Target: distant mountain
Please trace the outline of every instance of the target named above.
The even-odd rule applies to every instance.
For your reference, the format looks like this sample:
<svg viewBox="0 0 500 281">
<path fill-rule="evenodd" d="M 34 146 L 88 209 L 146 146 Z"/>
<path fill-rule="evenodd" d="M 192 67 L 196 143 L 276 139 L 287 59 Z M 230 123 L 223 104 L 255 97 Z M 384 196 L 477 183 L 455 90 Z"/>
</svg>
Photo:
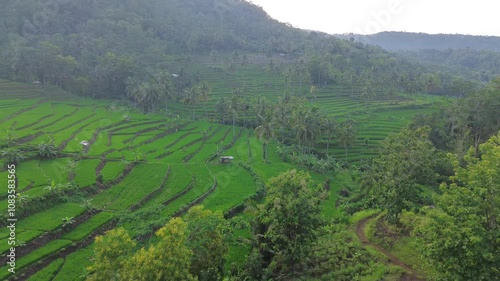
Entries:
<svg viewBox="0 0 500 281">
<path fill-rule="evenodd" d="M 337 37 L 345 39 L 353 39 L 367 44 L 379 46 L 387 50 L 393 51 L 400 50 L 410 50 L 433 49 L 437 50 L 456 49 L 468 49 L 481 50 L 500 51 L 500 37 L 490 36 L 480 36 L 453 34 L 439 34 L 435 35 L 422 33 L 392 32 L 382 32 L 377 34 L 369 35 L 350 34 L 334 35 Z"/>
<path fill-rule="evenodd" d="M 429 67 L 416 60 L 395 54 L 378 47 L 350 40 L 342 40 L 324 33 L 297 29 L 273 19 L 261 8 L 243 0 L 106 0 L 56 1 L 61 5 L 52 5 L 48 2 L 35 0 L 2 0 L 0 12 L 0 78 L 26 82 L 39 81 L 43 84 L 52 84 L 82 95 L 97 97 L 125 97 L 132 84 L 146 83 L 153 73 L 170 73 L 175 70 L 183 77 L 176 90 L 179 95 L 199 80 L 197 72 L 204 65 L 195 65 L 190 73 L 187 67 L 181 67 L 181 62 L 194 65 L 193 57 L 203 57 L 213 65 L 218 65 L 226 71 L 233 72 L 236 62 L 248 63 L 248 58 L 244 60 L 245 54 L 255 54 L 266 55 L 263 64 L 276 75 L 318 86 L 334 85 L 361 89 L 361 93 L 371 91 L 385 92 L 428 93 L 452 95 L 457 73 L 444 67 L 437 74 L 434 66 Z M 465 79 L 483 82 L 492 76 L 489 72 L 480 79 L 474 74 L 458 72 Z M 272 59 L 273 55 L 290 58 L 286 66 Z"/>
</svg>

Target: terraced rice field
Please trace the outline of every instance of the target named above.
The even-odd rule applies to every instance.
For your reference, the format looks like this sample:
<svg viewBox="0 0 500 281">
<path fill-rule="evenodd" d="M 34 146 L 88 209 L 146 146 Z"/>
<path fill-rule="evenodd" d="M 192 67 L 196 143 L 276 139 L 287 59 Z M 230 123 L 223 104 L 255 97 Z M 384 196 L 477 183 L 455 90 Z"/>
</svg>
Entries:
<svg viewBox="0 0 500 281">
<path fill-rule="evenodd" d="M 145 115 L 123 106 L 111 106 L 111 101 L 99 101 L 80 98 L 54 88 L 23 84 L 0 80 L 0 130 L 3 137 L 0 141 L 2 149 L 11 147 L 23 150 L 28 157 L 16 165 L 17 191 L 26 197 L 17 203 L 17 222 L 16 275 L 21 280 L 82 280 L 91 255 L 94 237 L 118 225 L 123 226 L 141 242 L 173 216 L 181 216 L 195 204 L 203 204 L 210 209 L 226 212 L 256 193 L 255 181 L 264 181 L 296 166 L 282 162 L 274 152 L 275 144 L 270 145 L 269 164 L 263 164 L 261 143 L 253 136 L 253 130 L 228 126 L 213 123 L 159 115 Z M 374 155 L 378 142 L 407 123 L 415 113 L 431 110 L 433 102 L 412 101 L 413 109 L 407 103 L 393 104 L 388 102 L 360 103 L 337 88 L 322 88 L 310 102 L 321 106 L 332 115 L 340 119 L 353 115 L 358 123 L 358 141 L 349 151 L 348 161 L 358 162 Z M 245 84 L 248 90 L 246 94 L 263 93 L 272 101 L 281 92 L 276 79 L 258 71 L 263 66 L 253 63 L 244 71 L 218 80 L 216 70 L 199 73 L 213 85 L 213 99 L 207 106 L 213 106 L 217 98 L 226 94 L 230 88 Z M 42 160 L 36 157 L 37 145 L 52 138 L 59 151 L 56 158 Z M 325 215 L 330 218 L 336 214 L 335 201 L 340 184 L 332 183 L 331 197 L 325 204 Z M 6 225 L 7 190 L 0 190 L 0 224 Z M 0 231 L 2 265 L 6 262 L 8 231 L 4 226 Z M 219 155 L 233 155 L 236 161 L 229 164 L 218 164 Z M 334 142 L 329 149 L 340 157 L 344 157 L 344 149 Z M 236 261 L 241 260 L 237 254 L 239 247 L 231 248 L 229 260 Z M 0 280 L 11 277 L 5 265 L 0 271 Z M 192 115 L 174 103 L 171 108 L 181 114 Z M 313 179 L 320 184 L 328 175 L 313 174 Z M 3 168 L 0 172 L 1 178 L 7 178 L 7 171 Z M 198 115 L 205 114 L 202 106 L 195 110 Z M 249 164 L 254 175 L 240 164 Z M 264 59 L 255 57 L 254 61 L 264 64 Z M 83 147 L 81 141 L 87 141 L 89 146 Z"/>
<path fill-rule="evenodd" d="M 30 85 L 0 80 L 0 106 L 4 106 L 0 114 L 0 129 L 4 137 L 0 142 L 2 149 L 15 148 L 22 150 L 28 157 L 16 165 L 17 189 L 26 199 L 17 203 L 17 219 L 16 276 L 21 280 L 80 280 L 91 255 L 93 238 L 118 225 L 124 226 L 138 239 L 147 236 L 174 216 L 180 216 L 194 204 L 203 204 L 210 209 L 226 212 L 256 192 L 255 178 L 238 163 L 255 164 L 255 171 L 262 175 L 262 181 L 294 166 L 281 162 L 273 155 L 276 166 L 262 163 L 261 145 L 249 129 L 237 128 L 234 135 L 231 126 L 179 118 L 169 118 L 159 115 L 146 116 L 136 111 L 110 108 L 110 101 L 86 100 L 52 88 L 40 88 Z M 55 158 L 42 160 L 37 157 L 37 145 L 51 139 L 59 150 Z M 9 248 L 6 239 L 10 232 L 3 226 L 0 236 L 5 243 L 0 244 L 3 266 L 0 270 L 0 279 L 12 278 L 5 265 Z M 7 189 L 1 189 L 0 194 L 1 224 L 6 225 Z M 237 160 L 229 164 L 219 164 L 217 155 L 233 154 Z M 7 179 L 7 172 L 3 167 L 0 175 Z M 88 141 L 88 147 L 82 146 L 81 141 Z M 130 116 L 127 122 L 124 115 Z"/>
<path fill-rule="evenodd" d="M 240 95 L 248 101 L 257 96 L 262 96 L 271 102 L 275 102 L 278 97 L 286 93 L 306 98 L 311 106 L 318 106 L 339 122 L 347 118 L 355 120 L 358 130 L 358 136 L 354 145 L 349 148 L 347 162 L 357 164 L 376 155 L 379 142 L 384 139 L 391 133 L 398 132 L 402 127 L 407 125 L 415 114 L 435 111 L 438 104 L 446 102 L 443 98 L 434 96 L 416 95 L 409 96 L 401 94 L 390 96 L 382 90 L 378 90 L 375 96 L 363 99 L 361 87 L 349 87 L 333 85 L 325 85 L 317 88 L 317 92 L 314 96 L 309 93 L 311 85 L 306 82 L 309 78 L 297 79 L 290 79 L 288 83 L 284 84 L 285 75 L 269 72 L 269 62 L 272 61 L 275 66 L 281 65 L 284 72 L 293 72 L 294 64 L 298 61 L 297 57 L 275 55 L 270 58 L 260 54 L 247 54 L 249 64 L 244 66 L 235 64 L 236 71 L 229 69 L 224 61 L 231 58 L 232 54 L 220 53 L 216 62 L 212 61 L 209 56 L 192 57 L 189 62 L 175 64 L 179 69 L 173 69 L 174 72 L 183 69 L 196 75 L 201 81 L 205 81 L 212 89 L 209 101 L 198 105 L 194 108 L 195 116 L 206 116 L 214 120 L 221 120 L 214 111 L 217 102 L 223 97 L 231 97 L 234 90 L 241 89 Z M 338 142 L 332 142 L 329 153 L 344 160 L 345 152 Z M 180 115 L 191 116 L 191 109 L 174 102 L 168 106 Z M 326 143 L 322 142 L 320 146 L 326 147 Z"/>
</svg>

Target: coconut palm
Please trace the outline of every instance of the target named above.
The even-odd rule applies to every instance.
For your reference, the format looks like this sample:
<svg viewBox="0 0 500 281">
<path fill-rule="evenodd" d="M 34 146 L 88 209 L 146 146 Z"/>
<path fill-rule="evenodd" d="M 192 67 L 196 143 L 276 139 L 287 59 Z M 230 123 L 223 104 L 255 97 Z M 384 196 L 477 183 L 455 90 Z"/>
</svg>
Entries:
<svg viewBox="0 0 500 281">
<path fill-rule="evenodd" d="M 356 139 L 357 135 L 357 130 L 353 121 L 351 120 L 345 120 L 340 127 L 339 132 L 339 138 L 341 145 L 345 147 L 345 159 L 347 163 L 347 161 L 348 147 L 352 145 Z"/>
<path fill-rule="evenodd" d="M 229 102 L 229 109 L 231 113 L 232 117 L 232 123 L 233 131 L 233 135 L 235 135 L 235 127 L 236 119 L 241 110 L 243 103 L 242 99 L 239 95 L 235 94 L 236 95 L 233 95 Z"/>
<path fill-rule="evenodd" d="M 274 136 L 274 131 L 270 122 L 269 122 L 259 115 L 259 117 L 261 121 L 261 125 L 256 128 L 255 127 L 255 132 L 257 139 L 263 142 L 263 154 L 264 162 L 267 163 L 268 159 L 268 145 L 270 141 Z"/>
<path fill-rule="evenodd" d="M 299 146 L 306 145 L 314 145 L 319 135 L 320 127 L 320 123 L 319 108 L 308 108 L 301 106 L 296 109 L 293 113 L 293 117 L 292 126 L 296 133 L 296 138 L 298 142 Z"/>
<path fill-rule="evenodd" d="M 199 100 L 203 102 L 207 102 L 209 100 L 209 96 L 211 92 L 211 88 L 210 87 L 207 83 L 203 82 L 197 86 L 198 88 Z M 205 116 L 207 116 L 206 108 L 204 105 Z"/>
<path fill-rule="evenodd" d="M 2 158 L 6 158 L 7 159 L 7 163 L 18 164 L 25 159 L 26 159 L 26 157 L 24 153 L 18 149 L 14 148 L 8 148 L 4 150 L 3 150 L 1 154 Z"/>
<path fill-rule="evenodd" d="M 281 98 L 279 98 L 277 104 L 274 109 L 273 116 L 274 121 L 272 122 L 278 125 L 280 129 L 280 141 L 284 143 L 284 132 L 285 128 L 289 125 L 291 112 L 290 107 L 288 103 L 285 99 Z"/>
<path fill-rule="evenodd" d="M 251 100 L 251 109 L 257 118 L 257 124 L 260 125 L 261 118 L 258 116 L 267 116 L 268 113 L 270 109 L 270 105 L 268 101 L 265 97 L 261 96 L 258 96 L 258 97 Z"/>
<path fill-rule="evenodd" d="M 225 97 L 221 97 L 221 99 L 217 102 L 216 106 L 216 110 L 218 114 L 219 114 L 221 119 L 221 123 L 224 124 L 225 122 L 225 117 L 229 112 L 229 102 Z"/>
<path fill-rule="evenodd" d="M 192 108 L 192 118 L 195 119 L 195 115 L 194 108 L 199 102 L 199 87 L 195 86 L 193 86 L 185 90 L 183 98 L 181 100 L 182 103 L 187 106 Z"/>
<path fill-rule="evenodd" d="M 37 146 L 38 150 L 38 156 L 43 159 L 53 158 L 53 157 L 57 156 L 57 149 L 54 144 L 53 141 L 48 141 L 50 142 L 45 142 L 41 143 Z"/>
<path fill-rule="evenodd" d="M 336 123 L 333 119 L 329 117 L 326 117 L 322 119 L 321 126 L 321 131 L 323 135 L 323 136 L 326 140 L 326 153 L 328 156 L 329 150 L 329 146 L 336 133 L 337 124 Z"/>
</svg>

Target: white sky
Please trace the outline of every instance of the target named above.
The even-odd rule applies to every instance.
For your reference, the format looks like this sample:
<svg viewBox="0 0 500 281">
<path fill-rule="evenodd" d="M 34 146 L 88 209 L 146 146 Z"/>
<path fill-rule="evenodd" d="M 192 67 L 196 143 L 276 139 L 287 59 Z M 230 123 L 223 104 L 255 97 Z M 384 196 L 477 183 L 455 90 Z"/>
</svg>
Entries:
<svg viewBox="0 0 500 281">
<path fill-rule="evenodd" d="M 484 35 L 491 35 L 500 36 L 500 0 L 494 0 L 370 0 L 248 0 L 262 7 L 270 16 L 282 22 L 287 22 L 298 28 L 322 31 L 328 33 L 353 33 L 370 34 L 385 31 L 396 31 L 421 32 L 434 34 L 438 33 Z"/>
</svg>

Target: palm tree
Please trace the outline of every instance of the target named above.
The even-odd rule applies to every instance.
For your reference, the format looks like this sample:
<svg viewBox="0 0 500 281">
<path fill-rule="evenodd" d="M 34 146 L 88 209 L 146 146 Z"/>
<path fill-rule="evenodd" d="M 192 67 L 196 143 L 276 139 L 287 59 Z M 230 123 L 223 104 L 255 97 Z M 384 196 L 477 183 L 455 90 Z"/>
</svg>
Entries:
<svg viewBox="0 0 500 281">
<path fill-rule="evenodd" d="M 168 100 L 173 98 L 174 96 L 174 88 L 171 79 L 171 74 L 164 70 L 162 70 L 152 75 L 154 90 L 157 94 L 159 100 L 163 99 L 165 102 L 165 112 L 168 112 Z"/>
<path fill-rule="evenodd" d="M 280 129 L 280 141 L 284 143 L 284 132 L 285 128 L 289 125 L 290 117 L 291 110 L 290 109 L 289 104 L 285 99 L 280 97 L 277 104 L 274 109 L 273 116 L 274 121 L 273 122 L 278 125 L 279 125 Z"/>
<path fill-rule="evenodd" d="M 229 109 L 229 104 L 228 100 L 224 97 L 221 97 L 221 98 L 217 104 L 216 105 L 216 110 L 218 114 L 219 114 L 221 119 L 221 123 L 224 124 L 225 122 L 225 117 L 228 113 Z"/>
<path fill-rule="evenodd" d="M 231 112 L 232 116 L 233 136 L 235 135 L 235 127 L 236 119 L 241 109 L 242 105 L 242 98 L 238 95 L 233 95 L 229 102 L 229 108 Z"/>
<path fill-rule="evenodd" d="M 332 118 L 328 117 L 324 117 L 321 123 L 321 130 L 327 142 L 326 151 L 327 156 L 329 152 L 329 146 L 336 132 L 337 125 L 335 121 Z"/>
<path fill-rule="evenodd" d="M 7 146 L 10 147 L 14 144 L 14 140 L 18 137 L 16 133 L 15 134 L 14 123 L 11 127 L 4 132 L 6 132 L 4 138 L 7 142 Z"/>
<path fill-rule="evenodd" d="M 181 100 L 182 103 L 187 106 L 192 108 L 192 118 L 195 119 L 195 117 L 194 106 L 198 104 L 199 102 L 199 87 L 195 86 L 193 86 L 185 90 L 183 98 Z"/>
<path fill-rule="evenodd" d="M 307 108 L 304 106 L 299 106 L 293 113 L 293 121 L 292 126 L 296 132 L 296 136 L 299 146 L 306 145 L 314 145 L 319 134 L 320 127 L 320 123 L 319 108 Z"/>
<path fill-rule="evenodd" d="M 258 96 L 258 97 L 251 100 L 251 108 L 253 112 L 257 118 L 257 124 L 260 125 L 260 120 L 261 120 L 260 116 L 267 116 L 270 109 L 270 105 L 268 101 L 265 97 L 261 96 Z"/>
<path fill-rule="evenodd" d="M 43 159 L 44 158 L 51 158 L 57 156 L 57 149 L 54 144 L 53 141 L 48 141 L 50 142 L 45 142 L 41 143 L 37 146 L 38 150 L 38 156 Z"/>
<path fill-rule="evenodd" d="M 268 146 L 269 142 L 274 136 L 274 131 L 270 122 L 266 121 L 260 114 L 259 117 L 261 121 L 261 125 L 256 128 L 255 127 L 255 132 L 257 139 L 263 142 L 263 154 L 264 162 L 267 163 L 268 161 Z"/>
<path fill-rule="evenodd" d="M 342 124 L 340 128 L 339 133 L 340 142 L 345 148 L 345 159 L 347 163 L 347 153 L 348 147 L 352 145 L 356 139 L 357 135 L 357 131 L 353 121 L 351 120 L 345 120 Z"/>
<path fill-rule="evenodd" d="M 14 148 L 8 148 L 4 150 L 3 149 L 1 156 L 4 158 L 6 158 L 8 163 L 17 164 L 18 164 L 25 159 L 26 159 L 26 157 L 24 153 L 18 149 Z"/>
<path fill-rule="evenodd" d="M 211 92 L 211 88 L 210 87 L 207 83 L 204 82 L 198 85 L 199 100 L 205 102 L 206 102 L 209 100 L 209 96 Z M 204 105 L 204 111 L 206 117 L 207 115 L 206 108 Z"/>
</svg>

